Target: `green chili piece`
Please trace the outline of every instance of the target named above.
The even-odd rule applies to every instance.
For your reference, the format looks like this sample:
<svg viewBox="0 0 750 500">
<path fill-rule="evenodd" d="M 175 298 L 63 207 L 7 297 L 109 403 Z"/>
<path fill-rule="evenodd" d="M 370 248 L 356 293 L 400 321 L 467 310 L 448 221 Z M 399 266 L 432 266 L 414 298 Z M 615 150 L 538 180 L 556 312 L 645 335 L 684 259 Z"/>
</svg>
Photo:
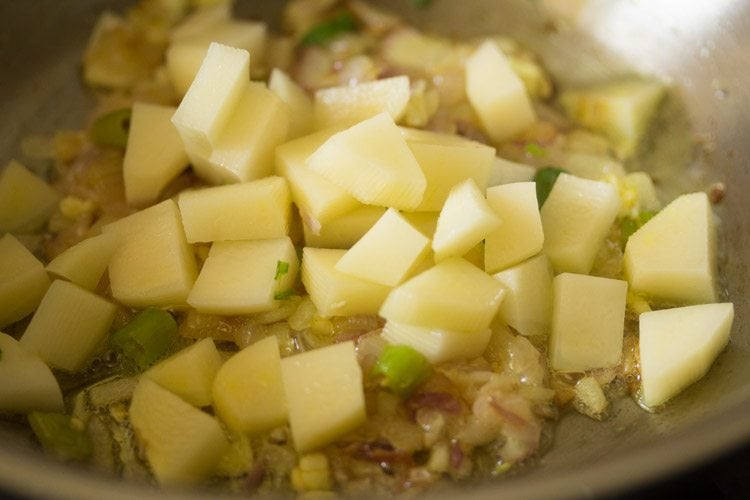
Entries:
<svg viewBox="0 0 750 500">
<path fill-rule="evenodd" d="M 295 291 L 292 289 L 287 289 L 287 290 L 276 292 L 274 295 L 274 299 L 277 300 L 283 300 L 287 299 L 292 296 L 295 295 Z"/>
<path fill-rule="evenodd" d="M 420 385 L 428 379 L 432 373 L 432 368 L 429 362 L 421 353 L 406 345 L 389 345 L 384 348 L 373 367 L 372 375 L 381 377 L 381 386 L 402 397 L 406 397 L 410 394 Z"/>
<path fill-rule="evenodd" d="M 283 261 L 278 260 L 277 263 L 276 270 L 274 278 L 276 280 L 278 280 L 289 272 L 289 263 L 284 261 Z"/>
<path fill-rule="evenodd" d="M 542 146 L 537 143 L 533 142 L 525 143 L 524 150 L 525 152 L 535 157 L 541 157 L 545 156 L 547 152 Z"/>
<path fill-rule="evenodd" d="M 177 338 L 177 323 L 169 312 L 154 308 L 150 308 L 142 311 L 126 325 L 114 333 L 110 340 L 111 346 L 122 353 L 126 365 L 142 372 L 167 353 Z"/>
<path fill-rule="evenodd" d="M 304 35 L 300 41 L 300 45 L 321 45 L 326 43 L 337 36 L 343 33 L 356 31 L 357 27 L 356 21 L 351 13 L 347 12 L 343 12 L 326 21 L 320 23 L 314 26 Z"/>
<path fill-rule="evenodd" d="M 93 142 L 100 145 L 117 147 L 124 149 L 127 145 L 131 116 L 131 108 L 123 108 L 103 115 L 96 120 L 92 125 L 90 131 L 90 136 Z"/>
<path fill-rule="evenodd" d="M 629 217 L 625 217 L 620 220 L 620 238 L 621 246 L 624 248 L 629 238 L 648 221 L 656 215 L 656 212 L 652 210 L 644 210 L 639 212 L 635 218 Z"/>
<path fill-rule="evenodd" d="M 558 177 L 562 173 L 567 173 L 566 170 L 556 167 L 545 167 L 538 170 L 534 176 L 534 180 L 536 184 L 536 191 L 539 207 L 541 208 L 549 195 Z"/>
<path fill-rule="evenodd" d="M 76 426 L 72 418 L 65 414 L 40 412 L 36 411 L 28 414 L 28 421 L 35 435 L 45 450 L 63 460 L 69 460 L 84 461 L 89 458 L 92 452 L 92 442 L 82 427 Z"/>
</svg>

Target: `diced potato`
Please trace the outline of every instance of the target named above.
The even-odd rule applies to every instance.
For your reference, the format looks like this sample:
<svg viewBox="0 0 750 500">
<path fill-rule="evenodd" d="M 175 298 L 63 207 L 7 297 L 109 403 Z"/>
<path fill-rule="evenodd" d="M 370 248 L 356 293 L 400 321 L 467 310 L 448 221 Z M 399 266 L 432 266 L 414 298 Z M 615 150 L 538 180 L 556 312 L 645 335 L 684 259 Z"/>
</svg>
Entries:
<svg viewBox="0 0 750 500">
<path fill-rule="evenodd" d="M 394 121 L 398 121 L 404 113 L 410 97 L 410 86 L 409 77 L 401 75 L 372 81 L 365 81 L 350 85 L 320 89 L 315 93 L 314 102 L 315 121 L 317 128 L 324 128 L 339 125 L 350 126 L 384 112 L 388 113 Z"/>
<path fill-rule="evenodd" d="M 470 178 L 455 185 L 449 193 L 438 219 L 432 243 L 436 262 L 449 257 L 459 257 L 465 254 L 503 224 L 502 220 L 490 206 L 484 195 L 473 179 Z"/>
<path fill-rule="evenodd" d="M 408 210 L 414 209 L 421 203 L 426 184 L 425 177 L 394 121 L 387 113 L 381 113 L 332 136 L 307 159 L 307 166 L 349 192 L 362 203 Z"/>
<path fill-rule="evenodd" d="M 116 234 L 106 233 L 85 239 L 64 251 L 52 260 L 47 266 L 47 271 L 57 276 L 68 280 L 91 291 L 95 289 L 116 251 L 120 242 Z"/>
<path fill-rule="evenodd" d="M 316 449 L 357 428 L 366 420 L 365 403 L 361 370 L 357 360 L 353 342 L 349 341 L 336 344 L 281 359 L 282 376 L 284 388 L 289 410 L 289 419 L 295 448 L 298 452 L 303 453 Z"/>
<path fill-rule="evenodd" d="M 200 242 L 249 240 L 285 237 L 289 232 L 291 213 L 291 201 L 288 185 L 282 177 L 272 176 L 256 181 L 223 186 L 218 186 L 182 192 L 178 199 L 178 203 L 187 241 L 191 243 Z"/>
<path fill-rule="evenodd" d="M 630 207 L 634 212 L 642 210 L 655 211 L 661 210 L 662 206 L 657 193 L 651 176 L 645 172 L 633 172 L 627 174 L 622 181 L 625 189 L 632 193 L 633 202 Z"/>
<path fill-rule="evenodd" d="M 716 302 L 716 234 L 711 207 L 706 194 L 701 192 L 679 196 L 645 224 L 628 239 L 624 255 L 624 270 L 633 291 L 660 301 L 672 303 Z"/>
<path fill-rule="evenodd" d="M 494 275 L 497 280 L 502 284 L 506 291 L 505 297 L 499 308 L 498 316 L 510 326 L 523 335 L 527 336 L 542 335 L 548 335 L 551 320 L 553 271 L 548 259 L 543 253 Z"/>
<path fill-rule="evenodd" d="M 564 91 L 560 97 L 560 102 L 570 118 L 576 122 L 595 131 L 605 134 L 612 142 L 619 157 L 625 159 L 632 155 L 636 150 L 651 121 L 666 93 L 664 85 L 657 81 L 631 80 L 603 84 L 587 88 Z"/>
<path fill-rule="evenodd" d="M 582 371 L 616 366 L 621 360 L 627 288 L 626 281 L 568 273 L 564 273 L 555 277 L 553 281 L 552 325 L 549 341 L 549 355 L 552 369 L 562 371 Z"/>
<path fill-rule="evenodd" d="M 50 285 L 50 280 L 41 262 L 11 234 L 7 234 L 0 239 L 0 327 L 7 325 L 23 318 L 35 310 Z"/>
<path fill-rule="evenodd" d="M 75 372 L 84 368 L 108 333 L 117 310 L 117 306 L 93 293 L 67 281 L 56 280 L 50 286 L 20 340 L 24 349 L 36 354 L 50 366 L 71 372 Z"/>
<path fill-rule="evenodd" d="M 550 259 L 556 272 L 570 272 L 586 274 L 590 271 L 596 255 L 619 212 L 620 202 L 616 188 L 608 183 L 584 179 L 563 173 L 557 179 L 546 201 L 540 210 L 544 236 L 544 251 Z"/>
<path fill-rule="evenodd" d="M 188 166 L 188 159 L 181 139 L 171 120 L 176 108 L 169 106 L 139 102 L 133 104 L 127 146 L 123 162 L 123 173 L 126 201 L 131 205 L 143 206 L 151 204 L 157 200 L 163 188 Z"/>
<path fill-rule="evenodd" d="M 620 178 L 625 177 L 625 171 L 623 165 L 609 156 L 584 153 L 570 153 L 565 156 L 562 162 L 561 167 L 565 169 L 571 174 L 583 178 L 594 180 L 605 180 L 612 176 Z"/>
<path fill-rule="evenodd" d="M 494 273 L 519 263 L 541 251 L 544 245 L 545 238 L 536 193 L 536 186 L 534 182 L 524 182 L 495 186 L 487 190 L 487 203 L 502 220 L 500 227 L 486 235 L 484 257 L 484 267 L 487 273 Z"/>
<path fill-rule="evenodd" d="M 409 223 L 421 232 L 427 237 L 431 239 L 433 237 L 437 227 L 437 223 L 440 212 L 405 212 L 401 214 Z"/>
<path fill-rule="evenodd" d="M 466 90 L 467 96 L 485 129 L 494 142 L 499 143 L 527 129 L 536 119 L 532 105 L 522 81 L 515 73 L 508 59 L 494 42 L 488 39 L 478 47 L 466 62 Z"/>
<path fill-rule="evenodd" d="M 481 191 L 484 192 L 494 158 L 494 149 L 489 146 L 452 135 L 406 128 L 402 127 L 401 130 L 426 179 L 426 186 L 422 202 L 414 209 L 420 211 L 440 211 L 451 190 L 456 184 L 470 178 L 474 180 Z"/>
<path fill-rule="evenodd" d="M 314 228 L 309 225 L 308 220 L 304 220 L 303 228 L 305 244 L 309 247 L 326 248 L 347 249 L 354 245 L 385 213 L 386 208 L 366 205 L 361 206 L 336 217 Z"/>
<path fill-rule="evenodd" d="M 192 405 L 199 407 L 209 406 L 212 401 L 212 388 L 215 377 L 222 363 L 222 359 L 211 338 L 204 338 L 170 356 L 148 369 L 143 376 L 152 380 Z"/>
<path fill-rule="evenodd" d="M 26 351 L 20 343 L 12 337 L 0 332 L 0 399 L 0 412 L 27 413 L 34 411 L 59 412 L 64 411 L 64 406 L 62 394 L 60 387 L 49 367 L 36 355 Z"/>
<path fill-rule="evenodd" d="M 212 474 L 220 460 L 230 448 L 229 443 L 216 419 L 189 404 L 148 378 L 142 378 L 134 391 L 129 409 L 130 421 L 156 479 L 161 485 L 184 485 L 198 483 Z"/>
<path fill-rule="evenodd" d="M 536 172 L 535 168 L 531 166 L 513 162 L 499 157 L 495 157 L 490 172 L 487 184 L 488 188 L 499 185 L 506 184 L 533 181 Z"/>
<path fill-rule="evenodd" d="M 246 347 L 223 363 L 214 381 L 213 388 L 214 407 L 218 416 L 235 434 L 251 434 L 265 431 L 284 424 L 289 416 L 282 382 L 281 359 L 277 337 L 272 335 Z"/>
<path fill-rule="evenodd" d="M 428 253 L 430 240 L 405 220 L 399 212 L 389 208 L 384 214 L 357 243 L 340 258 L 335 267 L 340 272 L 366 280 L 388 286 L 396 286 L 410 276 Z"/>
<path fill-rule="evenodd" d="M 20 233 L 33 231 L 44 225 L 56 207 L 60 197 L 58 193 L 42 179 L 29 171 L 19 162 L 12 159 L 0 173 L 0 233 Z"/>
<path fill-rule="evenodd" d="M 165 53 L 165 65 L 168 77 L 178 96 L 184 96 L 190 87 L 207 53 L 207 46 L 203 44 L 199 44 L 188 41 L 183 42 L 175 41 L 170 44 Z"/>
<path fill-rule="evenodd" d="M 170 35 L 172 41 L 179 41 L 189 39 L 204 32 L 213 26 L 232 18 L 232 2 L 223 0 L 214 2 L 214 5 L 208 5 L 195 9 L 183 19 L 171 30 Z M 190 3 L 197 4 L 195 0 Z"/>
<path fill-rule="evenodd" d="M 239 315 L 271 310 L 279 306 L 285 295 L 292 292 L 299 266 L 296 252 L 289 237 L 275 239 L 223 242 L 214 242 L 187 300 L 190 305 L 200 312 L 212 314 Z"/>
<path fill-rule="evenodd" d="M 377 314 L 381 305 L 390 291 L 390 287 L 358 278 L 338 271 L 335 267 L 337 263 L 345 253 L 345 250 L 304 247 L 301 268 L 301 277 L 306 290 L 321 316 L 326 317 L 359 314 Z"/>
<path fill-rule="evenodd" d="M 288 106 L 290 119 L 289 128 L 287 134 L 287 139 L 294 139 L 309 134 L 313 131 L 313 122 L 314 118 L 313 103 L 311 99 L 303 89 L 288 75 L 283 71 L 277 68 L 274 68 L 269 79 L 269 90 L 275 94 Z"/>
<path fill-rule="evenodd" d="M 481 356 L 488 344 L 491 334 L 491 330 L 487 328 L 472 332 L 457 331 L 408 325 L 388 320 L 384 327 L 381 336 L 390 343 L 397 345 L 408 345 L 421 353 L 432 363 L 436 363 L 463 358 L 470 359 Z"/>
<path fill-rule="evenodd" d="M 416 326 L 465 332 L 475 332 L 488 328 L 492 319 L 496 314 L 504 295 L 503 287 L 498 281 L 461 258 L 450 257 L 392 290 L 380 310 L 380 315 L 390 321 Z"/>
<path fill-rule="evenodd" d="M 136 307 L 183 305 L 197 275 L 195 258 L 191 248 L 187 243 L 176 203 L 170 199 L 165 201 L 103 227 L 103 233 L 113 233 L 119 237 L 120 245 L 109 263 L 109 277 L 113 297 L 125 305 Z"/>
<path fill-rule="evenodd" d="M 640 344 L 639 342 L 642 394 L 642 401 L 646 406 L 655 407 L 667 401 L 704 376 L 718 355 L 727 346 L 734 316 L 734 308 L 732 303 L 720 303 L 689 306 L 643 313 L 639 318 Z"/>
</svg>

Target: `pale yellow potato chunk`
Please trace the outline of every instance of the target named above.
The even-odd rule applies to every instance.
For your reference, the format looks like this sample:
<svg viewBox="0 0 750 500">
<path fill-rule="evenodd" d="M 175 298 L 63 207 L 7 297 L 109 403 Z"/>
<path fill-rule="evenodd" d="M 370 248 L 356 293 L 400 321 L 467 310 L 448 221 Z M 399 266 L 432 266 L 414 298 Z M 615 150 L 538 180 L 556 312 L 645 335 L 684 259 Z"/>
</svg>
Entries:
<svg viewBox="0 0 750 500">
<path fill-rule="evenodd" d="M 590 271 L 597 253 L 617 216 L 620 206 L 620 200 L 616 188 L 608 183 L 584 179 L 563 173 L 557 179 L 546 201 L 540 210 L 544 237 L 544 250 L 557 273 L 566 272 L 586 274 Z"/>
<path fill-rule="evenodd" d="M 301 453 L 309 452 L 327 444 L 355 429 L 366 421 L 365 403 L 361 370 L 357 360 L 353 342 L 348 341 L 299 354 L 282 359 L 281 364 L 283 383 L 289 410 L 289 418 L 295 449 Z"/>
<path fill-rule="evenodd" d="M 213 385 L 214 407 L 219 417 L 235 434 L 251 434 L 265 431 L 286 423 L 288 416 L 287 403 L 284 394 L 280 353 L 277 338 L 272 335 L 246 347 L 224 362 L 216 376 Z"/>
<path fill-rule="evenodd" d="M 180 194 L 178 203 L 187 241 L 191 243 L 200 242 L 249 240 L 285 237 L 289 232 L 291 213 L 291 202 L 289 188 L 283 177 L 271 176 L 257 181 L 185 191 Z"/>
<path fill-rule="evenodd" d="M 387 208 L 365 205 L 362 205 L 321 224 L 313 226 L 314 221 L 311 222 L 303 217 L 303 230 L 305 245 L 310 247 L 338 249 L 349 249 L 382 217 Z"/>
<path fill-rule="evenodd" d="M 338 271 L 335 267 L 337 263 L 345 253 L 345 250 L 304 247 L 301 268 L 301 278 L 306 290 L 321 316 L 326 317 L 359 314 L 377 314 L 386 297 L 390 291 L 391 287 L 361 279 Z"/>
<path fill-rule="evenodd" d="M 393 120 L 387 113 L 381 113 L 333 135 L 308 158 L 307 164 L 311 169 L 327 178 L 331 182 L 345 189 L 362 203 L 390 207 L 402 210 L 412 210 L 421 203 L 426 184 L 425 177 L 416 160 Z"/>
<path fill-rule="evenodd" d="M 130 421 L 148 462 L 158 482 L 163 485 L 185 485 L 198 483 L 212 474 L 220 460 L 231 447 L 220 425 L 216 419 L 196 408 L 148 378 L 141 378 L 134 391 L 129 409 Z"/>
<path fill-rule="evenodd" d="M 616 366 L 621 361 L 627 288 L 627 282 L 620 280 L 568 273 L 564 273 L 554 277 L 553 284 L 552 321 L 549 342 L 549 355 L 551 366 L 554 370 L 575 372 Z"/>
<path fill-rule="evenodd" d="M 382 217 L 369 229 L 367 233 L 344 254 L 335 266 L 338 271 L 369 281 L 392 287 L 397 285 L 410 276 L 428 253 L 430 240 L 414 227 L 396 210 L 388 209 Z"/>
<path fill-rule="evenodd" d="M 60 198 L 59 194 L 41 178 L 31 172 L 19 162 L 11 160 L 0 173 L 0 233 L 18 233 L 34 231 L 44 225 L 57 206 Z"/>
<path fill-rule="evenodd" d="M 499 185 L 506 184 L 524 182 L 532 182 L 536 172 L 534 167 L 510 161 L 499 157 L 495 157 L 492 165 L 487 183 L 488 188 Z"/>
<path fill-rule="evenodd" d="M 624 252 L 624 271 L 633 291 L 663 302 L 676 303 L 716 302 L 716 229 L 714 225 L 713 214 L 706 194 L 701 192 L 679 196 L 629 238 Z"/>
<path fill-rule="evenodd" d="M 296 251 L 289 237 L 262 240 L 215 242 L 212 246 L 196 281 L 187 299 L 188 304 L 200 312 L 212 314 L 236 315 L 266 311 L 277 308 L 285 295 L 291 292 L 299 267 Z"/>
<path fill-rule="evenodd" d="M 16 339 L 4 333 L 0 333 L 0 351 L 2 355 L 0 359 L 0 411 L 15 413 L 28 413 L 33 411 L 64 412 L 63 396 L 59 385 L 51 370 L 40 357 L 25 350 Z"/>
<path fill-rule="evenodd" d="M 562 161 L 561 166 L 571 174 L 580 177 L 598 181 L 607 179 L 613 176 L 619 178 L 625 177 L 625 171 L 623 165 L 619 162 L 611 157 L 603 154 L 579 153 L 567 153 Z"/>
<path fill-rule="evenodd" d="M 452 257 L 444 260 L 392 290 L 380 310 L 380 315 L 390 321 L 416 326 L 466 332 L 475 332 L 488 328 L 491 321 L 496 314 L 505 293 L 500 283 L 484 272 L 461 258 Z"/>
<path fill-rule="evenodd" d="M 519 263 L 541 251 L 544 245 L 545 235 L 536 195 L 536 187 L 534 182 L 522 182 L 495 186 L 487 190 L 487 203 L 502 221 L 501 225 L 495 230 L 485 236 L 484 269 L 489 273 L 494 273 Z"/>
<path fill-rule="evenodd" d="M 472 332 L 468 332 L 422 327 L 403 324 L 388 320 L 384 327 L 381 335 L 388 342 L 395 345 L 408 345 L 421 353 L 432 363 L 436 363 L 463 358 L 472 359 L 482 355 L 488 344 L 491 336 L 491 329 L 487 328 Z"/>
<path fill-rule="evenodd" d="M 188 159 L 183 142 L 171 120 L 176 108 L 169 106 L 140 102 L 133 103 L 127 146 L 123 162 L 123 175 L 126 200 L 130 205 L 139 206 L 149 205 L 156 201 L 164 188 L 188 166 Z"/>
<path fill-rule="evenodd" d="M 177 95 L 184 96 L 187 92 L 196 76 L 207 53 L 207 46 L 200 43 L 193 43 L 189 41 L 173 41 L 168 47 L 165 54 L 165 65 L 167 74 Z"/>
<path fill-rule="evenodd" d="M 667 401 L 704 376 L 720 353 L 728 343 L 734 316 L 734 308 L 732 303 L 719 303 L 688 306 L 643 313 L 639 318 L 639 344 L 642 391 L 642 401 L 646 406 L 655 407 Z"/>
<path fill-rule="evenodd" d="M 83 240 L 62 252 L 49 263 L 46 268 L 48 272 L 77 284 L 89 290 L 94 290 L 99 283 L 118 247 L 120 241 L 116 234 L 110 233 L 104 233 Z"/>
<path fill-rule="evenodd" d="M 548 259 L 543 253 L 494 275 L 494 278 L 502 284 L 506 291 L 505 297 L 499 308 L 498 317 L 524 336 L 547 335 L 550 327 L 552 304 L 552 283 L 554 276 L 553 271 Z"/>
<path fill-rule="evenodd" d="M 42 263 L 11 234 L 7 234 L 0 239 L 0 327 L 14 322 L 23 318 L 35 310 L 50 285 L 50 280 Z"/>
<path fill-rule="evenodd" d="M 109 263 L 109 277 L 113 297 L 123 304 L 135 307 L 183 305 L 197 275 L 195 258 L 192 249 L 187 243 L 177 205 L 172 199 L 165 201 L 103 227 L 103 232 L 117 235 L 121 243 Z"/>
<path fill-rule="evenodd" d="M 195 1 L 191 2 L 193 5 L 202 7 L 193 10 L 178 23 L 170 32 L 170 38 L 172 42 L 182 41 L 200 35 L 213 26 L 232 18 L 232 2 L 207 0 L 199 2 Z"/>
<path fill-rule="evenodd" d="M 297 84 L 289 75 L 280 69 L 274 68 L 271 72 L 269 80 L 269 90 L 275 94 L 287 105 L 289 113 L 289 126 L 287 134 L 287 139 L 289 140 L 304 136 L 311 133 L 314 127 L 314 119 L 313 102 L 304 89 Z"/>
<path fill-rule="evenodd" d="M 50 366 L 71 372 L 75 372 L 84 368 L 108 333 L 117 310 L 117 306 L 103 298 L 75 284 L 61 280 L 56 280 L 50 286 L 20 340 L 24 349 L 36 354 Z"/>
<path fill-rule="evenodd" d="M 204 338 L 161 361 L 144 372 L 143 376 L 152 380 L 192 405 L 199 407 L 209 406 L 212 401 L 212 387 L 214 379 L 222 363 L 221 357 L 215 346 L 213 338 Z"/>
</svg>

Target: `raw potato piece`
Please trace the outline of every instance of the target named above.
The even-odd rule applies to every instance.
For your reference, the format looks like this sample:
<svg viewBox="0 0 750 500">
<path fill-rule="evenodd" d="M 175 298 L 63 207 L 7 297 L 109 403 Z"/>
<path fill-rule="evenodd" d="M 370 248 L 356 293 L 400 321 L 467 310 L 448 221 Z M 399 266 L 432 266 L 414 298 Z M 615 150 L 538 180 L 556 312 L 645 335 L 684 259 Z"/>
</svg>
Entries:
<svg viewBox="0 0 750 500">
<path fill-rule="evenodd" d="M 324 317 L 360 314 L 377 314 L 391 288 L 386 286 L 354 277 L 336 270 L 335 265 L 345 253 L 345 250 L 329 249 L 324 249 L 304 247 L 301 269 L 302 281 L 311 299 L 315 305 L 320 315 Z"/>
<path fill-rule="evenodd" d="M 288 235 L 291 215 L 291 200 L 288 186 L 284 178 L 274 176 L 256 181 L 238 184 L 205 188 L 181 193 L 178 199 L 178 203 L 187 241 L 191 243 L 201 242 L 248 240 L 279 238 Z"/>
<path fill-rule="evenodd" d="M 489 40 L 481 44 L 466 62 L 466 88 L 467 96 L 487 132 L 494 142 L 499 143 L 527 129 L 536 119 L 534 111 L 523 83 L 513 70 L 510 62 L 494 42 Z"/>
<path fill-rule="evenodd" d="M 0 173 L 0 233 L 16 233 L 29 232 L 43 226 L 57 206 L 60 197 L 58 193 L 42 179 L 28 170 L 18 162 L 12 159 Z"/>
<path fill-rule="evenodd" d="M 288 413 L 282 380 L 281 360 L 277 337 L 271 335 L 243 349 L 224 362 L 214 380 L 213 389 L 214 407 L 219 418 L 236 434 L 251 434 L 265 431 L 284 424 L 288 418 Z"/>
<path fill-rule="evenodd" d="M 412 210 L 421 203 L 426 184 L 425 177 L 398 128 L 387 113 L 382 113 L 332 136 L 307 159 L 307 166 L 349 192 L 362 203 L 390 207 L 402 210 Z"/>
<path fill-rule="evenodd" d="M 155 202 L 164 188 L 188 166 L 188 160 L 182 140 L 171 120 L 176 108 L 168 106 L 139 102 L 133 104 L 126 151 L 123 162 L 123 170 L 125 194 L 127 203 L 134 206 L 146 206 Z"/>
<path fill-rule="evenodd" d="M 295 449 L 301 454 L 318 448 L 355 429 L 366 420 L 365 403 L 361 371 L 352 340 L 332 345 L 285 358 L 281 362 L 283 382 L 289 410 L 289 418 Z"/>
<path fill-rule="evenodd" d="M 487 203 L 503 221 L 499 228 L 487 235 L 485 241 L 484 264 L 485 272 L 494 273 L 519 263 L 541 251 L 544 244 L 544 235 L 540 213 L 537 201 L 535 182 L 524 182 L 497 186 L 487 189 Z"/>
<path fill-rule="evenodd" d="M 612 177 L 621 178 L 625 176 L 625 171 L 622 164 L 606 154 L 576 153 L 568 153 L 562 162 L 561 166 L 571 174 L 579 177 L 598 181 L 607 179 Z"/>
<path fill-rule="evenodd" d="M 394 121 L 398 121 L 405 111 L 410 95 L 410 86 L 409 77 L 402 75 L 378 80 L 361 82 L 351 85 L 321 89 L 315 93 L 314 106 L 315 121 L 317 128 L 323 128 L 339 125 L 350 126 L 384 112 L 388 113 Z"/>
<path fill-rule="evenodd" d="M 275 94 L 287 105 L 289 113 L 289 128 L 287 134 L 287 139 L 294 139 L 311 133 L 313 129 L 313 105 L 312 101 L 305 91 L 288 75 L 283 71 L 277 68 L 274 68 L 269 79 L 269 90 Z"/>
<path fill-rule="evenodd" d="M 407 222 L 399 212 L 393 209 L 388 209 L 369 231 L 342 256 L 335 266 L 338 271 L 358 278 L 388 286 L 395 286 L 411 275 L 428 253 L 430 240 Z"/>
<path fill-rule="evenodd" d="M 210 405 L 212 401 L 212 387 L 214 379 L 222 363 L 221 357 L 215 346 L 214 341 L 210 338 L 205 338 L 182 350 L 155 365 L 145 372 L 143 376 L 152 380 L 194 406 L 201 407 Z"/>
<path fill-rule="evenodd" d="M 184 485 L 198 483 L 212 474 L 221 458 L 230 448 L 229 443 L 216 419 L 196 408 L 147 378 L 142 378 L 135 389 L 129 409 L 130 421 L 151 468 L 159 483 L 163 485 Z"/>
<path fill-rule="evenodd" d="M 21 345 L 28 351 L 36 354 L 50 366 L 71 372 L 75 372 L 84 368 L 109 331 L 117 309 L 116 305 L 93 293 L 67 281 L 56 280 L 50 286 L 35 313 L 29 325 L 20 340 Z"/>
<path fill-rule="evenodd" d="M 117 248 L 120 242 L 118 237 L 110 232 L 85 239 L 61 253 L 47 265 L 47 271 L 57 276 L 68 280 L 89 290 L 94 290 L 98 284 Z"/>
<path fill-rule="evenodd" d="M 470 178 L 454 186 L 450 192 L 439 216 L 432 244 L 436 261 L 440 261 L 448 257 L 454 256 L 459 257 L 465 254 L 484 239 L 489 234 L 503 225 L 503 221 L 496 214 L 490 206 L 474 180 Z"/>
<path fill-rule="evenodd" d="M 498 316 L 509 325 L 524 336 L 548 335 L 551 320 L 553 271 L 548 259 L 543 253 L 494 275 L 497 280 L 502 284 L 506 291 L 505 297 L 499 308 Z"/>
<path fill-rule="evenodd" d="M 361 239 L 374 224 L 384 215 L 386 208 L 367 205 L 360 205 L 359 207 L 330 220 L 315 228 L 311 227 L 303 217 L 303 232 L 306 246 L 311 247 L 335 249 L 348 249 Z"/>
<path fill-rule="evenodd" d="M 452 257 L 443 261 L 392 290 L 380 310 L 380 315 L 390 321 L 421 327 L 469 332 L 475 332 L 488 328 L 504 296 L 504 290 L 499 282 L 463 259 Z"/>
<path fill-rule="evenodd" d="M 2 355 L 0 359 L 0 412 L 27 413 L 34 411 L 61 412 L 64 408 L 62 393 L 58 383 L 48 366 L 37 356 L 26 351 L 17 340 L 6 334 L 0 332 L 0 351 Z"/>
<path fill-rule="evenodd" d="M 639 316 L 641 381 L 643 403 L 650 407 L 655 407 L 665 402 L 705 375 L 716 358 L 728 342 L 734 315 L 734 308 L 732 303 L 721 303 L 690 306 L 644 313 Z"/>
<path fill-rule="evenodd" d="M 525 182 L 531 182 L 535 175 L 536 169 L 531 166 L 513 162 L 499 157 L 495 157 L 490 173 L 487 185 L 488 188 L 498 185 Z"/>
<path fill-rule="evenodd" d="M 616 366 L 621 360 L 627 288 L 627 282 L 619 280 L 567 273 L 554 277 L 553 284 L 552 323 L 549 341 L 549 353 L 551 365 L 555 370 L 575 372 Z"/>
<path fill-rule="evenodd" d="M 557 273 L 568 272 L 587 274 L 591 269 L 595 257 L 619 211 L 620 201 L 616 188 L 608 183 L 583 179 L 563 173 L 557 179 L 546 201 L 540 210 L 544 237 L 544 250 Z"/>
<path fill-rule="evenodd" d="M 480 356 L 487 347 L 492 331 L 488 328 L 474 332 L 467 332 L 438 329 L 407 325 L 387 320 L 382 332 L 382 337 L 391 344 L 398 345 L 407 345 L 422 353 L 432 364 L 461 358 L 470 359 Z"/>
<path fill-rule="evenodd" d="M 41 262 L 11 234 L 7 234 L 0 239 L 0 327 L 7 325 L 23 318 L 35 310 L 50 285 L 50 280 Z"/>
<path fill-rule="evenodd" d="M 680 196 L 664 208 L 629 238 L 624 253 L 624 271 L 633 291 L 664 302 L 689 303 L 716 302 L 715 278 L 716 270 L 716 230 L 714 226 L 713 215 L 707 195 L 701 192 Z"/>
<path fill-rule="evenodd" d="M 289 237 L 275 239 L 214 243 L 187 300 L 190 305 L 200 312 L 211 314 L 238 315 L 271 310 L 279 306 L 280 302 L 293 288 L 299 266 L 296 252 Z"/>
</svg>

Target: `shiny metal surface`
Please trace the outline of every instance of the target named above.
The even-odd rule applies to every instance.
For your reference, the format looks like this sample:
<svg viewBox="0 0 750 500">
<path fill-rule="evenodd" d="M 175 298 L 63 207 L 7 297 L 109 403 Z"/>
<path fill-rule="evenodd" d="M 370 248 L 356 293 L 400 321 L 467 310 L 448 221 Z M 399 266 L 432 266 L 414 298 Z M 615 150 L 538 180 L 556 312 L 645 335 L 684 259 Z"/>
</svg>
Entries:
<svg viewBox="0 0 750 500">
<path fill-rule="evenodd" d="M 536 466 L 520 476 L 474 485 L 462 485 L 458 492 L 476 497 L 566 497 L 616 492 L 664 476 L 748 442 L 750 436 L 750 346 L 748 286 L 750 255 L 750 200 L 745 194 L 750 188 L 750 91 L 745 83 L 750 71 L 750 2 L 740 0 L 648 0 L 538 0 L 436 0 L 430 9 L 416 10 L 403 0 L 379 1 L 429 29 L 462 37 L 502 32 L 515 37 L 541 54 L 545 63 L 563 85 L 600 80 L 615 75 L 636 71 L 657 74 L 674 84 L 676 100 L 684 104 L 685 113 L 677 113 L 659 127 L 665 144 L 643 163 L 670 192 L 704 188 L 719 179 L 728 185 L 727 196 L 718 208 L 725 245 L 722 259 L 725 291 L 736 306 L 736 317 L 730 345 L 706 378 L 674 400 L 662 413 L 644 413 L 630 398 L 616 402 L 612 418 L 602 424 L 577 415 L 564 415 L 556 431 L 553 445 Z M 41 134 L 81 124 L 91 99 L 79 84 L 78 60 L 98 8 L 113 2 L 35 0 L 24 2 L 0 2 L 0 163 L 19 155 L 18 142 L 27 133 Z M 35 453 L 9 427 L 0 429 L 0 485 L 33 496 L 76 498 L 119 498 L 172 496 L 55 463 Z M 238 0 L 241 13 L 274 16 L 279 3 Z M 674 141 L 668 124 L 686 120 L 691 124 L 694 140 Z"/>
</svg>

